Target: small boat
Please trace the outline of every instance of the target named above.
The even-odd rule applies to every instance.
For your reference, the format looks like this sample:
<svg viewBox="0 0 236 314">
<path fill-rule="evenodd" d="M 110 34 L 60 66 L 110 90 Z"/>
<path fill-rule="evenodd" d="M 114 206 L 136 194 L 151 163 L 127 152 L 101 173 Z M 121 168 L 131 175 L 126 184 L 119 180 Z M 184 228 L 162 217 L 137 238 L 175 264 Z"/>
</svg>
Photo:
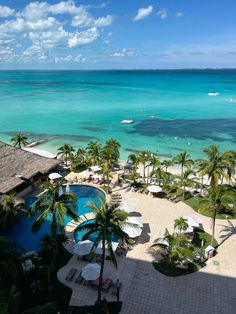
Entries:
<svg viewBox="0 0 236 314">
<path fill-rule="evenodd" d="M 218 96 L 220 94 L 217 92 L 210 92 L 209 91 L 208 96 Z"/>
<path fill-rule="evenodd" d="M 121 123 L 126 124 L 131 124 L 135 121 L 131 120 L 122 120 Z"/>
<path fill-rule="evenodd" d="M 235 102 L 236 104 L 236 97 L 230 99 L 231 102 Z"/>
</svg>

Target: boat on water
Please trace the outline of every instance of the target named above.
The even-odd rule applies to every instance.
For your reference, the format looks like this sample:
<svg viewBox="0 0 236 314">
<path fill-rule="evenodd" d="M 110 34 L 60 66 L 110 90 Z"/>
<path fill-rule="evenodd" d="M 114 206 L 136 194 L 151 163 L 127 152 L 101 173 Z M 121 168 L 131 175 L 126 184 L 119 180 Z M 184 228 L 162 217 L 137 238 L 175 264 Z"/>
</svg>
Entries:
<svg viewBox="0 0 236 314">
<path fill-rule="evenodd" d="M 131 120 L 122 120 L 121 123 L 124 124 L 131 124 L 135 121 Z"/>
<path fill-rule="evenodd" d="M 210 92 L 209 91 L 208 96 L 218 96 L 220 94 L 217 92 Z"/>
<path fill-rule="evenodd" d="M 236 104 L 236 97 L 230 99 L 231 102 L 235 102 Z"/>
</svg>

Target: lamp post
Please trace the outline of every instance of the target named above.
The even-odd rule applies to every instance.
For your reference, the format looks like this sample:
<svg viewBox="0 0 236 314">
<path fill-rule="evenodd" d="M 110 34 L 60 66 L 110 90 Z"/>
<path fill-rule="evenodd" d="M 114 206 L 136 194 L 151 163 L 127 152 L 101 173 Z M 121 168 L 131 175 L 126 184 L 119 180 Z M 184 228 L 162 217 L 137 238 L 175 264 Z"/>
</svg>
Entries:
<svg viewBox="0 0 236 314">
<path fill-rule="evenodd" d="M 115 284 L 117 291 L 117 303 L 119 303 L 119 297 L 121 282 L 120 284 L 119 279 L 117 279 Z"/>
</svg>

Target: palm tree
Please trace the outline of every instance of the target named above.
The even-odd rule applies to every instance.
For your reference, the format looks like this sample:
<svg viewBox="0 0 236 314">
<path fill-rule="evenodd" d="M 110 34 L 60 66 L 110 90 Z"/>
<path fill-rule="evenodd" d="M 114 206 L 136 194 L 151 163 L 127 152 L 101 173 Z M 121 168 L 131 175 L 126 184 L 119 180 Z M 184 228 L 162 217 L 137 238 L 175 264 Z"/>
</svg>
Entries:
<svg viewBox="0 0 236 314">
<path fill-rule="evenodd" d="M 231 191 L 225 190 L 224 186 L 219 186 L 215 189 L 210 189 L 209 199 L 200 201 L 200 205 L 199 212 L 209 210 L 213 211 L 212 212 L 212 230 L 211 245 L 213 245 L 215 234 L 215 228 L 216 216 L 218 213 L 225 212 L 230 214 L 235 208 L 236 199 L 235 192 Z"/>
<path fill-rule="evenodd" d="M 84 225 L 79 225 L 76 230 L 85 231 L 85 233 L 82 239 L 84 240 L 89 238 L 90 236 L 95 235 L 96 237 L 94 242 L 93 251 L 97 247 L 100 242 L 102 243 L 102 254 L 101 267 L 99 279 L 98 300 L 100 303 L 101 299 L 101 294 L 103 277 L 103 273 L 105 261 L 105 251 L 107 246 L 108 248 L 111 259 L 115 267 L 117 267 L 117 263 L 115 255 L 112 249 L 112 238 L 116 237 L 124 241 L 128 241 L 128 236 L 123 232 L 121 228 L 126 222 L 128 215 L 127 213 L 114 207 L 108 205 L 104 199 L 99 198 L 100 206 L 91 201 L 87 205 L 92 209 L 95 215 L 95 221 L 88 223 Z"/>
<path fill-rule="evenodd" d="M 3 224 L 4 230 L 7 226 L 7 225 L 9 218 L 21 215 L 27 213 L 27 211 L 24 207 L 24 204 L 17 202 L 15 198 L 15 193 L 13 192 L 9 194 L 7 194 L 3 197 L 1 214 L 0 215 L 3 219 Z"/>
<path fill-rule="evenodd" d="M 174 162 L 179 165 L 181 166 L 181 176 L 183 173 L 184 167 L 189 167 L 193 164 L 193 160 L 190 159 L 190 155 L 185 151 L 181 153 L 174 158 Z"/>
<path fill-rule="evenodd" d="M 66 163 L 66 165 L 68 165 L 67 162 L 72 155 L 73 151 L 74 153 L 74 148 L 69 144 L 64 144 L 64 145 L 58 148 L 58 154 L 56 155 L 60 156 L 58 155 L 62 156 L 62 157 Z"/>
<path fill-rule="evenodd" d="M 119 163 L 118 162 L 120 155 L 120 154 L 119 150 L 121 146 L 119 142 L 116 140 L 112 138 L 108 140 L 105 143 L 104 149 L 108 149 L 110 150 L 112 155 L 112 159 L 113 159 L 115 163 Z"/>
<path fill-rule="evenodd" d="M 204 184 L 204 169 L 206 168 L 208 161 L 204 159 L 197 159 L 196 161 L 195 159 L 194 166 L 195 171 L 196 169 L 197 175 L 198 177 L 201 183 L 200 182 L 201 186 L 201 194 L 203 194 Z"/>
<path fill-rule="evenodd" d="M 43 223 L 48 217 L 50 214 L 51 218 L 51 227 L 52 235 L 55 237 L 59 229 L 59 231 L 64 227 L 65 223 L 65 217 L 66 215 L 75 220 L 78 221 L 78 216 L 75 211 L 76 207 L 76 196 L 72 193 L 60 193 L 62 187 L 60 183 L 54 186 L 49 181 L 44 184 L 45 191 L 37 196 L 37 201 L 33 204 L 32 215 L 36 213 L 40 213 L 36 220 L 34 222 L 32 226 L 32 230 L 36 232 L 40 229 Z"/>
<path fill-rule="evenodd" d="M 187 219 L 183 217 L 178 217 L 180 218 L 175 219 L 174 224 L 174 229 L 175 229 L 179 230 L 180 234 L 183 230 L 184 231 L 188 229 L 188 224 Z"/>
<path fill-rule="evenodd" d="M 75 155 L 69 155 L 71 156 L 67 159 L 70 159 L 71 163 L 71 167 L 72 171 L 82 171 L 88 168 L 90 165 L 88 158 L 88 154 L 86 149 L 84 148 L 78 148 Z"/>
<path fill-rule="evenodd" d="M 27 136 L 23 133 L 19 133 L 21 132 L 17 133 L 16 133 L 12 139 L 11 137 L 11 141 L 13 144 L 13 146 L 20 148 L 23 146 L 26 146 L 28 143 L 27 139 L 28 140 Z"/>
<path fill-rule="evenodd" d="M 39 253 L 41 257 L 44 264 L 46 264 L 47 268 L 48 282 L 49 292 L 50 296 L 52 294 L 52 290 L 51 275 L 55 261 L 58 251 L 58 245 L 56 240 L 53 236 L 47 235 L 45 235 L 45 236 L 41 238 L 40 245 L 40 249 Z"/>
<path fill-rule="evenodd" d="M 192 250 L 188 247 L 189 245 L 187 238 L 184 235 L 180 234 L 175 234 L 177 233 L 170 234 L 168 230 L 166 229 L 164 236 L 164 238 L 157 238 L 152 246 L 153 247 L 157 247 L 164 248 L 168 253 L 168 263 L 171 268 L 174 268 L 180 264 L 187 258 L 191 260 L 192 260 L 193 256 L 193 254 Z"/>
<path fill-rule="evenodd" d="M 185 198 L 186 187 L 193 187 L 195 183 L 194 178 L 190 177 L 195 173 L 192 170 L 188 169 L 179 176 L 177 176 L 178 181 L 177 184 L 179 187 L 183 188 L 183 192 L 182 197 L 184 201 Z"/>
<path fill-rule="evenodd" d="M 143 177 L 145 182 L 146 175 L 146 171 L 145 171 L 147 167 L 149 167 L 150 162 L 152 155 L 153 154 L 149 151 L 143 151 L 138 154 L 139 163 L 141 163 L 143 167 Z"/>
<path fill-rule="evenodd" d="M 212 146 L 203 149 L 203 153 L 204 152 L 207 154 L 208 158 L 207 162 L 204 165 L 200 173 L 203 175 L 208 175 L 208 177 L 210 181 L 210 185 L 212 189 L 216 189 L 219 183 L 220 178 L 224 176 L 225 176 L 223 169 L 223 163 L 224 161 L 219 151 L 218 146 L 214 145 L 210 145 Z"/>
<path fill-rule="evenodd" d="M 90 161 L 91 165 L 99 165 L 101 161 L 101 152 L 102 148 L 100 144 L 98 142 L 94 142 L 93 141 L 89 142 L 86 148 L 87 149 L 88 157 Z"/>
<path fill-rule="evenodd" d="M 137 174 L 137 170 L 139 162 L 138 156 L 135 154 L 130 154 L 128 157 L 128 161 L 131 161 L 132 162 L 133 170 L 133 179 L 136 179 L 138 175 Z"/>
<path fill-rule="evenodd" d="M 222 154 L 222 161 L 223 169 L 227 170 L 226 171 L 227 176 L 228 180 L 228 184 L 232 184 L 232 178 L 235 174 L 236 160 L 236 152 L 234 151 L 224 151 Z"/>
<path fill-rule="evenodd" d="M 168 168 L 173 166 L 174 164 L 173 160 L 169 159 L 170 160 L 165 160 L 162 162 L 162 166 L 165 167 L 165 171 L 167 172 Z"/>
</svg>

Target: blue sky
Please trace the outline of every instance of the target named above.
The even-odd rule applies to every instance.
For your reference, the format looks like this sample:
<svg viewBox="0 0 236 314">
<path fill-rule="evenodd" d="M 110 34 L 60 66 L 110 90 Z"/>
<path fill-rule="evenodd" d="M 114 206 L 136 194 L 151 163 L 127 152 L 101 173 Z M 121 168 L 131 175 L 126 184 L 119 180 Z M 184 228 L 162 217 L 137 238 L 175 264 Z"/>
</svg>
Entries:
<svg viewBox="0 0 236 314">
<path fill-rule="evenodd" d="M 41 1 L 9 0 L 0 0 L 0 69 L 126 69 L 186 68 L 219 67 L 236 67 L 236 0 L 165 0 L 153 1 L 139 0 L 69 1 L 49 0 Z"/>
</svg>

